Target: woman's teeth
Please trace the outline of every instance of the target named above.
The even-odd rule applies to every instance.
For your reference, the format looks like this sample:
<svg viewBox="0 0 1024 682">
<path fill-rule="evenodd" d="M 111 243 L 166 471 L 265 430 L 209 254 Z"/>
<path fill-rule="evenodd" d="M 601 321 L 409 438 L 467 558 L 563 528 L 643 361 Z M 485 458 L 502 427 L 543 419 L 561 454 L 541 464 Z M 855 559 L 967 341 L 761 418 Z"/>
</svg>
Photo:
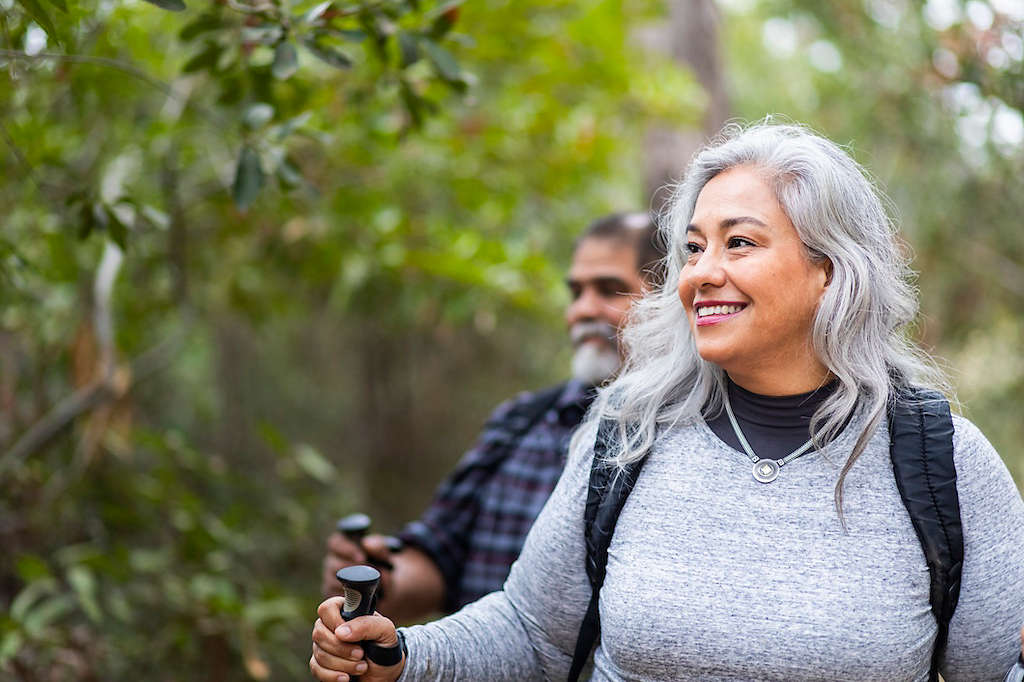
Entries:
<svg viewBox="0 0 1024 682">
<path fill-rule="evenodd" d="M 744 307 L 739 305 L 719 305 L 715 306 L 702 306 L 697 309 L 697 317 L 703 317 L 713 315 L 718 315 L 733 314 L 738 312 Z"/>
</svg>

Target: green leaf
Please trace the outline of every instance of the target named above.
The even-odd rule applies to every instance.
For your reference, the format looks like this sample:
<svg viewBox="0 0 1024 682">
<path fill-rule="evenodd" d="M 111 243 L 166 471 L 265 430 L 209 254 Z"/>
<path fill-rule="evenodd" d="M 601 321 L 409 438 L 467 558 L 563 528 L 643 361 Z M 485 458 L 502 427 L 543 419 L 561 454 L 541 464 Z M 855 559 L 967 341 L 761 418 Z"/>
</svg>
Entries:
<svg viewBox="0 0 1024 682">
<path fill-rule="evenodd" d="M 56 591 L 57 587 L 56 581 L 51 578 L 47 578 L 34 581 L 28 584 L 15 598 L 12 602 L 10 607 L 9 614 L 14 620 L 21 621 L 25 618 L 31 606 L 39 599 Z"/>
<path fill-rule="evenodd" d="M 331 30 L 329 33 L 353 42 L 363 42 L 367 37 L 365 30 L 353 29 L 341 29 L 339 30 Z"/>
<path fill-rule="evenodd" d="M 128 228 L 113 209 L 108 206 L 104 206 L 104 212 L 107 217 L 107 227 L 110 237 L 122 251 L 127 250 L 127 236 Z"/>
<path fill-rule="evenodd" d="M 303 23 L 311 24 L 318 20 L 325 11 L 333 4 L 331 0 L 327 0 L 311 8 L 302 18 Z"/>
<path fill-rule="evenodd" d="M 282 185 L 288 188 L 294 188 L 300 186 L 304 183 L 304 178 L 298 167 L 293 161 L 286 157 L 278 166 L 276 170 L 276 174 Z"/>
<path fill-rule="evenodd" d="M 101 230 L 106 230 L 108 227 L 110 218 L 106 206 L 101 201 L 95 201 L 90 206 L 95 226 Z"/>
<path fill-rule="evenodd" d="M 218 15 L 211 14 L 203 14 L 190 23 L 183 27 L 179 33 L 179 39 L 185 41 L 189 41 L 208 31 L 215 30 L 222 27 L 223 23 Z"/>
<path fill-rule="evenodd" d="M 284 35 L 283 29 L 279 25 L 269 24 L 258 26 L 247 26 L 242 28 L 242 39 L 243 43 L 257 43 L 266 46 L 275 45 L 281 41 Z"/>
<path fill-rule="evenodd" d="M 129 565 L 132 570 L 138 573 L 144 574 L 149 573 L 159 573 L 164 571 L 171 565 L 172 561 L 167 550 L 163 549 L 155 550 L 139 549 L 131 552 L 129 559 Z"/>
<path fill-rule="evenodd" d="M 312 117 L 312 112 L 306 111 L 271 129 L 271 133 L 279 141 L 283 140 L 298 129 L 306 125 Z"/>
<path fill-rule="evenodd" d="M 245 127 L 249 130 L 256 130 L 263 127 L 273 119 L 275 111 L 273 107 L 269 103 L 258 102 L 247 107 L 243 115 L 242 122 Z"/>
<path fill-rule="evenodd" d="M 173 11 L 182 11 L 186 9 L 186 6 L 183 0 L 144 0 L 147 2 L 166 10 Z"/>
<path fill-rule="evenodd" d="M 96 598 L 97 584 L 93 573 L 83 566 L 77 565 L 68 570 L 68 581 L 75 592 L 80 605 L 90 619 L 96 623 L 102 621 L 102 612 Z"/>
<path fill-rule="evenodd" d="M 257 426 L 257 431 L 262 440 L 273 450 L 278 453 L 282 453 L 287 450 L 288 444 L 287 438 L 284 435 L 275 425 L 270 422 L 262 419 Z"/>
<path fill-rule="evenodd" d="M 53 6 L 63 13 L 68 13 L 68 8 L 66 0 L 48 0 Z"/>
<path fill-rule="evenodd" d="M 182 69 L 184 73 L 192 73 L 197 71 L 215 66 L 220 55 L 221 49 L 217 44 L 211 43 L 207 43 L 204 49 L 193 57 L 184 65 Z"/>
<path fill-rule="evenodd" d="M 233 195 L 234 201 L 239 210 L 244 211 L 248 209 L 258 194 L 264 182 L 264 175 L 259 154 L 252 146 L 246 145 L 242 148 L 238 162 L 233 187 Z"/>
<path fill-rule="evenodd" d="M 78 235 L 79 239 L 83 240 L 89 237 L 96 227 L 96 220 L 92 208 L 91 203 L 84 202 L 79 205 L 78 212 L 79 216 Z"/>
<path fill-rule="evenodd" d="M 17 654 L 24 640 L 23 636 L 20 632 L 15 630 L 4 634 L 3 638 L 0 641 L 0 666 L 4 666 L 5 663 Z"/>
<path fill-rule="evenodd" d="M 159 229 L 164 230 L 168 229 L 170 225 L 170 216 L 166 213 L 149 204 L 143 204 L 140 210 L 142 217 L 153 226 Z"/>
<path fill-rule="evenodd" d="M 336 475 L 336 470 L 333 464 L 326 459 L 314 448 L 307 444 L 299 444 L 295 449 L 295 458 L 297 463 L 303 471 L 313 478 L 323 483 L 329 483 L 333 481 Z"/>
<path fill-rule="evenodd" d="M 328 47 L 318 43 L 312 39 L 307 39 L 303 41 L 305 46 L 314 56 L 331 66 L 341 69 L 346 69 L 352 67 L 352 61 L 343 53 L 333 48 Z"/>
<path fill-rule="evenodd" d="M 421 38 L 421 44 L 429 59 L 434 66 L 440 76 L 445 80 L 451 82 L 459 81 L 461 78 L 461 72 L 458 64 L 453 55 L 444 48 L 428 38 Z"/>
<path fill-rule="evenodd" d="M 17 573 L 20 578 L 27 583 L 38 579 L 51 577 L 50 567 L 40 556 L 29 554 L 18 556 L 15 564 Z"/>
<path fill-rule="evenodd" d="M 279 621 L 288 622 L 301 618 L 304 612 L 304 608 L 300 600 L 289 597 L 282 597 L 257 601 L 246 604 L 243 609 L 243 619 L 250 627 L 259 628 L 270 622 Z"/>
<path fill-rule="evenodd" d="M 38 0 L 17 0 L 22 7 L 45 32 L 54 42 L 61 43 L 61 41 L 56 27 L 49 15 L 45 9 Z"/>
<path fill-rule="evenodd" d="M 291 42 L 283 41 L 276 46 L 272 68 L 272 73 L 274 77 L 280 80 L 286 80 L 292 76 L 297 71 L 298 67 L 297 52 L 295 46 Z"/>
<path fill-rule="evenodd" d="M 30 635 L 39 635 L 43 629 L 73 610 L 75 606 L 75 600 L 68 594 L 59 594 L 51 598 L 45 600 L 36 608 L 27 613 L 23 622 L 26 632 Z"/>
<path fill-rule="evenodd" d="M 411 86 L 403 79 L 400 86 L 400 96 L 412 123 L 414 127 L 418 128 L 422 126 L 426 108 L 426 100 L 416 94 Z"/>
<path fill-rule="evenodd" d="M 452 28 L 458 20 L 460 1 L 453 1 L 444 4 L 435 10 L 436 15 L 433 20 L 428 34 L 435 40 L 439 40 L 445 36 Z"/>
<path fill-rule="evenodd" d="M 405 68 L 419 60 L 421 55 L 415 37 L 405 32 L 401 32 L 398 36 L 398 40 L 400 51 L 401 67 Z"/>
</svg>

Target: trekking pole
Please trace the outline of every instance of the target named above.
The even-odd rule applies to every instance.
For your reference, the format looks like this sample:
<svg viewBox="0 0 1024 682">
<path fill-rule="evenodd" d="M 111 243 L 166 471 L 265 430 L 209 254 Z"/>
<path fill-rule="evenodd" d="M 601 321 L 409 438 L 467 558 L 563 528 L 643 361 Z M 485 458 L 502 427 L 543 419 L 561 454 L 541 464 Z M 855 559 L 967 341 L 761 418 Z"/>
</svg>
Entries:
<svg viewBox="0 0 1024 682">
<path fill-rule="evenodd" d="M 336 577 L 344 588 L 344 605 L 341 613 L 342 619 L 347 622 L 357 617 L 374 614 L 376 600 L 376 589 L 380 580 L 380 572 L 371 566 L 357 565 L 344 568 L 337 571 Z M 366 653 L 366 642 L 360 643 Z M 351 676 L 351 680 L 358 680 L 358 676 Z"/>
<path fill-rule="evenodd" d="M 367 565 L 355 565 L 338 570 L 336 576 L 344 589 L 344 603 L 341 613 L 342 619 L 346 622 L 365 615 L 371 615 L 375 612 L 376 598 L 376 591 L 381 575 L 377 569 Z M 382 647 L 369 640 L 359 642 L 364 651 L 364 656 L 368 661 L 384 666 L 392 666 L 401 661 L 403 655 L 400 645 L 389 647 Z M 359 676 L 350 676 L 350 680 L 357 681 Z"/>
<path fill-rule="evenodd" d="M 369 530 L 372 522 L 370 517 L 363 513 L 354 513 L 339 519 L 336 525 L 336 530 L 351 541 L 361 546 L 363 539 Z M 400 538 L 389 536 L 384 539 L 390 552 L 400 552 L 405 545 Z M 372 565 L 384 570 L 394 570 L 394 565 L 386 559 L 377 559 L 372 557 L 367 560 Z"/>
</svg>

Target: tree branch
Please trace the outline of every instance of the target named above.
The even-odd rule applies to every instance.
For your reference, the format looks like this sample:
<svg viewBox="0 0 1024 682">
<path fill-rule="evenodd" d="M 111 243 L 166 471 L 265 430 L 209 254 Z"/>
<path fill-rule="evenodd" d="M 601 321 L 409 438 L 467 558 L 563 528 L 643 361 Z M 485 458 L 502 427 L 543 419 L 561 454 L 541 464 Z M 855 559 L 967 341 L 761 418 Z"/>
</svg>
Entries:
<svg viewBox="0 0 1024 682">
<path fill-rule="evenodd" d="M 0 135 L 11 150 L 20 165 L 24 168 L 25 174 L 40 193 L 42 193 L 42 189 L 37 179 L 33 168 L 24 155 L 20 148 L 16 143 L 4 124 L 0 120 Z"/>
<path fill-rule="evenodd" d="M 176 97 L 176 94 L 170 86 L 163 82 L 154 78 L 139 68 L 127 62 L 117 59 L 87 55 L 41 52 L 33 55 L 17 50 L 0 48 L 0 56 L 19 61 L 32 61 L 55 60 L 73 63 L 84 63 L 98 65 L 117 70 L 130 75 L 161 91 L 169 97 Z"/>
<path fill-rule="evenodd" d="M 41 52 L 32 56 L 22 51 L 0 48 L 0 56 L 11 60 L 31 62 L 35 61 L 54 60 L 72 63 L 92 64 L 121 71 L 137 79 L 158 90 L 169 98 L 181 102 L 186 106 L 191 107 L 200 114 L 208 119 L 211 124 L 220 129 L 228 128 L 228 121 L 212 111 L 200 108 L 188 98 L 184 97 L 171 86 L 164 82 L 153 77 L 141 69 L 128 62 L 118 59 L 88 55 Z"/>
<path fill-rule="evenodd" d="M 30 455 L 47 444 L 77 417 L 111 398 L 114 388 L 105 381 L 101 380 L 80 389 L 63 399 L 49 412 L 29 428 L 0 459 L 0 477 Z"/>
</svg>

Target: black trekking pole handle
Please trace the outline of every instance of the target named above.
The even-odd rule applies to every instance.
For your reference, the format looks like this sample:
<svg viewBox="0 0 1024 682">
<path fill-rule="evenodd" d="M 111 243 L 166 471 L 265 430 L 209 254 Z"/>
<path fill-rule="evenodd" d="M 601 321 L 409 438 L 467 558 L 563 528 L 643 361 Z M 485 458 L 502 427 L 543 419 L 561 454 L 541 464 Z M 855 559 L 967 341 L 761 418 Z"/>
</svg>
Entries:
<svg viewBox="0 0 1024 682">
<path fill-rule="evenodd" d="M 342 619 L 347 622 L 355 618 L 374 614 L 376 602 L 376 590 L 380 580 L 380 572 L 372 566 L 358 565 L 340 569 L 335 575 L 344 588 L 344 603 L 341 613 Z M 401 661 L 403 654 L 401 645 L 397 643 L 391 647 L 381 647 L 373 641 L 365 640 L 360 643 L 368 661 L 383 666 L 393 666 Z M 356 676 L 349 676 L 354 681 L 360 679 Z"/>
<path fill-rule="evenodd" d="M 352 542 L 362 546 L 362 541 L 369 530 L 372 522 L 370 517 L 363 513 L 354 513 L 339 519 L 336 525 L 336 530 Z M 387 536 L 386 541 L 388 548 L 391 552 L 402 551 L 404 544 L 401 539 L 393 536 Z M 390 570 L 394 569 L 393 563 L 385 559 L 379 559 L 368 557 L 368 562 L 379 569 Z"/>
</svg>

